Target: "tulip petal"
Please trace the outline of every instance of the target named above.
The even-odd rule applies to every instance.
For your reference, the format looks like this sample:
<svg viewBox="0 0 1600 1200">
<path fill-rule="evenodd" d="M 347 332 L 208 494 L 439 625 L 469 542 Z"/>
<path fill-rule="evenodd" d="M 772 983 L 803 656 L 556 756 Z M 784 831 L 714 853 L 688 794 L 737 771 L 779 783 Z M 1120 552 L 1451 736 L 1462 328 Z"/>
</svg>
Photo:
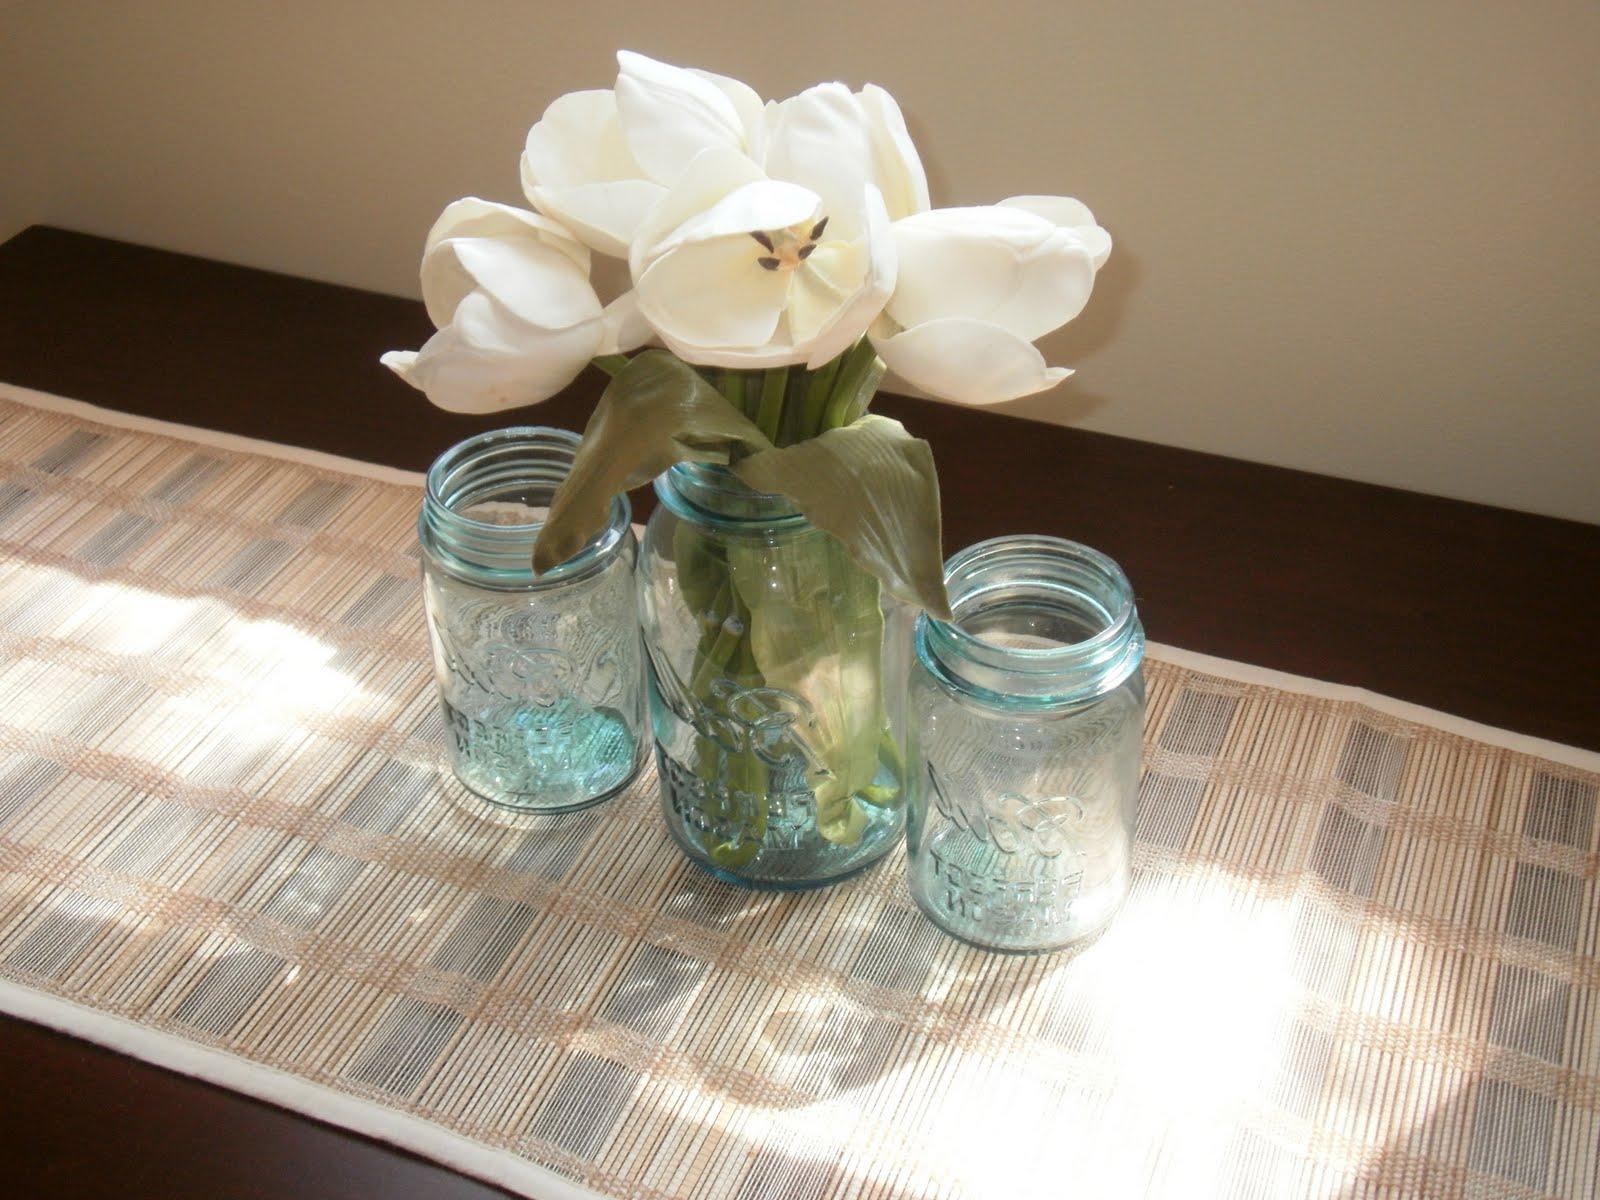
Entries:
<svg viewBox="0 0 1600 1200">
<path fill-rule="evenodd" d="M 930 194 L 925 170 L 910 136 L 901 110 L 891 94 L 877 85 L 867 84 L 857 97 L 867 118 L 872 139 L 878 186 L 883 193 L 889 217 L 892 221 L 930 208 Z"/>
<path fill-rule="evenodd" d="M 888 217 L 882 197 L 875 186 L 867 186 L 863 207 L 867 215 L 867 232 L 852 244 L 823 243 L 796 274 L 789 301 L 790 329 L 798 348 L 806 351 L 807 368 L 814 371 L 855 344 L 882 310 L 896 286 L 896 261 Z M 824 304 L 831 305 L 832 312 L 824 312 Z"/>
<path fill-rule="evenodd" d="M 475 281 L 460 265 L 452 248 L 447 248 L 442 254 L 436 246 L 426 254 L 423 260 L 420 274 L 422 294 L 428 317 L 437 329 L 442 329 L 450 323 L 458 306 L 475 288 Z"/>
<path fill-rule="evenodd" d="M 1072 227 L 1095 224 L 1093 214 L 1085 204 L 1075 198 L 1043 195 L 1025 195 L 1010 197 L 997 202 L 998 206 L 1014 208 L 1040 216 L 1059 226 Z"/>
<path fill-rule="evenodd" d="M 1021 209 L 989 207 L 934 210 L 897 221 L 893 226 L 900 276 L 887 310 L 897 324 L 909 328 L 944 317 L 971 317 L 1000 326 L 1029 341 L 1075 318 L 1089 300 L 1094 274 L 1092 259 L 1074 234 Z"/>
<path fill-rule="evenodd" d="M 691 73 L 709 82 L 722 91 L 739 116 L 743 129 L 746 148 L 752 155 L 762 136 L 765 105 L 757 92 L 746 84 L 736 79 L 700 69 L 690 68 Z"/>
<path fill-rule="evenodd" d="M 872 331 L 872 344 L 889 369 L 907 382 L 929 394 L 968 405 L 984 405 L 998 403 L 1048 389 L 1073 373 L 1069 369 L 1048 367 L 1039 351 L 1028 341 L 996 325 L 970 318 L 954 317 L 935 320 L 892 334 L 881 321 Z"/>
<path fill-rule="evenodd" d="M 830 232 L 849 241 L 861 233 L 864 219 L 860 207 L 864 186 L 874 179 L 874 151 L 864 112 L 856 97 L 841 83 L 823 83 L 779 103 L 769 115 L 766 132 L 764 165 L 768 175 L 797 183 L 817 193 L 830 220 Z"/>
<path fill-rule="evenodd" d="M 1107 231 L 1098 226 L 1092 213 L 1081 201 L 1067 197 L 1029 195 L 1008 198 L 997 202 L 1001 206 L 1031 212 L 1075 233 L 1091 255 L 1096 270 L 1103 266 L 1112 249 L 1112 239 Z"/>
<path fill-rule="evenodd" d="M 590 253 L 561 223 L 539 213 L 473 197 L 466 197 L 448 204 L 430 230 L 425 241 L 424 256 L 446 238 L 482 237 L 487 238 L 525 237 L 541 242 L 567 255 L 582 272 L 587 273 L 590 267 Z"/>
<path fill-rule="evenodd" d="M 773 231 L 815 221 L 821 212 L 821 202 L 815 193 L 791 183 L 763 179 L 739 187 L 710 207 L 682 224 L 655 247 L 658 254 L 681 245 L 738 235 L 748 236 L 757 231 Z M 752 263 L 767 251 L 751 239 L 747 248 Z"/>
<path fill-rule="evenodd" d="M 671 341 L 695 347 L 754 347 L 764 345 L 774 334 L 788 294 L 789 280 L 786 272 L 763 270 L 757 263 L 750 238 L 742 235 L 684 245 L 657 258 L 636 282 L 640 310 L 653 327 Z"/>
<path fill-rule="evenodd" d="M 654 332 L 640 310 L 636 291 L 631 290 L 618 297 L 605 307 L 602 318 L 602 334 L 600 343 L 595 353 L 599 355 L 626 353 L 644 346 L 654 338 Z"/>
<path fill-rule="evenodd" d="M 789 328 L 796 344 L 808 343 L 832 323 L 845 305 L 861 287 L 866 278 L 870 254 L 864 239 L 853 242 L 836 241 L 822 244 L 794 274 L 788 302 Z"/>
<path fill-rule="evenodd" d="M 425 392 L 432 404 L 450 411 L 469 413 L 494 412 L 542 401 L 564 388 L 596 353 L 601 333 L 599 320 L 556 331 L 538 329 L 522 323 L 484 293 L 472 293 L 457 306 L 455 320 L 437 332 L 418 352 L 393 351 L 380 360 L 413 386 Z"/>
<path fill-rule="evenodd" d="M 680 359 L 698 366 L 717 367 L 732 370 L 766 370 L 771 368 L 796 365 L 806 362 L 805 350 L 797 350 L 781 331 L 765 344 L 753 347 L 704 347 L 676 340 L 668 333 L 657 330 L 663 345 Z"/>
<path fill-rule="evenodd" d="M 643 178 L 643 173 L 627 144 L 620 120 L 615 94 L 609 88 L 569 92 L 553 101 L 527 135 L 523 158 L 525 169 L 539 186 L 561 188 L 596 182 Z"/>
<path fill-rule="evenodd" d="M 560 252 L 580 278 L 587 278 L 590 263 L 589 251 L 556 222 L 532 212 L 469 197 L 449 204 L 428 233 L 420 274 L 421 287 L 428 314 L 437 328 L 449 323 L 457 305 L 478 284 L 458 260 L 454 247 L 468 240 L 539 247 Z"/>
<path fill-rule="evenodd" d="M 614 93 L 608 89 L 568 93 L 553 102 L 529 132 L 520 165 L 523 190 L 532 204 L 569 226 L 585 244 L 605 254 L 623 257 L 639 221 L 665 189 L 645 177 L 623 134 Z"/>
<path fill-rule="evenodd" d="M 564 329 L 598 317 L 602 309 L 585 273 L 578 270 L 565 256 L 545 245 L 527 239 L 449 238 L 434 247 L 426 260 L 424 273 L 425 291 L 430 281 L 450 270 L 449 264 L 521 321 L 542 329 Z"/>
<path fill-rule="evenodd" d="M 660 244 L 681 225 L 710 208 L 740 187 L 766 179 L 760 168 L 742 153 L 724 148 L 711 148 L 698 155 L 673 186 L 655 204 L 638 227 L 630 251 L 630 268 L 636 282 L 660 251 Z"/>
<path fill-rule="evenodd" d="M 643 179 L 590 184 L 566 189 L 529 188 L 527 193 L 538 208 L 556 218 L 594 251 L 611 257 L 626 258 L 635 232 L 645 216 L 664 194 L 666 189 L 652 182 Z"/>
<path fill-rule="evenodd" d="M 691 71 L 666 64 L 632 52 L 618 52 L 619 72 L 615 92 L 622 128 L 633 156 L 649 177 L 664 185 L 672 185 L 698 153 L 715 146 L 743 152 L 747 147 L 741 114 L 720 86 Z"/>
</svg>

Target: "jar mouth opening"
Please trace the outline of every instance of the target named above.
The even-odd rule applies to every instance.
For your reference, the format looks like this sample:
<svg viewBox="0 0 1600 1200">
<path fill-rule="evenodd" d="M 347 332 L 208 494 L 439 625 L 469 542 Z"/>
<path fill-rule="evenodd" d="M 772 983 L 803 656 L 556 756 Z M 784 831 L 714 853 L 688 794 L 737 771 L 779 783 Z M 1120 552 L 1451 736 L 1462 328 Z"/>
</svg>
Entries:
<svg viewBox="0 0 1600 1200">
<path fill-rule="evenodd" d="M 1144 636 L 1129 581 L 1115 561 L 1088 546 L 1043 534 L 994 538 L 965 549 L 947 561 L 945 575 L 954 618 L 946 622 L 923 614 L 918 622 L 917 653 L 929 670 L 949 687 L 992 704 L 1050 708 L 1087 701 L 1118 686 L 1138 668 L 1143 656 Z"/>
<path fill-rule="evenodd" d="M 1122 641 L 1137 618 L 1132 588 L 1119 565 L 1105 554 L 1078 543 L 1042 534 L 992 538 L 959 552 L 948 561 L 944 571 L 954 619 L 934 622 L 950 640 L 987 658 L 999 653 L 1012 661 L 1013 669 L 1054 671 Z"/>
<path fill-rule="evenodd" d="M 571 431 L 543 426 L 515 426 L 474 435 L 449 448 L 434 461 L 426 475 L 422 522 L 441 544 L 469 563 L 512 573 L 527 568 L 533 544 L 548 517 L 549 503 L 571 470 L 582 437 Z M 613 498 L 606 524 L 574 556 L 536 577 L 540 582 L 564 578 L 589 567 L 615 550 L 630 531 L 631 508 L 625 494 Z"/>
<path fill-rule="evenodd" d="M 711 463 L 679 462 L 657 477 L 654 483 L 655 492 L 666 507 L 680 517 L 726 529 L 786 531 L 806 527 L 806 519 L 789 498 L 781 494 L 758 491 L 747 486 L 729 466 Z"/>
</svg>

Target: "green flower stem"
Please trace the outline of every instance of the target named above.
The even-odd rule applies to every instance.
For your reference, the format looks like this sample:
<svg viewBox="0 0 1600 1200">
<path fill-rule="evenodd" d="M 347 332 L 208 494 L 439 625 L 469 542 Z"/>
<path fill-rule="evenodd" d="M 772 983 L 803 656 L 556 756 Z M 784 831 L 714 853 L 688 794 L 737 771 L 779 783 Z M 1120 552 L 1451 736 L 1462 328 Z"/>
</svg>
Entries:
<svg viewBox="0 0 1600 1200">
<path fill-rule="evenodd" d="M 764 374 L 761 388 L 759 406 L 755 419 L 757 425 L 770 441 L 777 444 L 784 413 L 784 403 L 790 368 L 783 367 L 767 370 Z"/>
<path fill-rule="evenodd" d="M 838 356 L 816 371 L 809 374 L 796 423 L 797 430 L 793 442 L 816 436 L 821 430 L 821 423 L 833 385 L 838 376 L 844 356 Z"/>
<path fill-rule="evenodd" d="M 775 446 L 790 446 L 832 429 L 847 426 L 863 416 L 885 369 L 867 338 L 862 338 L 851 348 L 813 372 L 802 367 L 783 367 L 757 371 L 703 368 L 702 372 L 734 409 L 749 418 Z M 596 364 L 607 370 L 614 364 L 597 359 Z"/>
<path fill-rule="evenodd" d="M 868 339 L 863 338 L 842 357 L 837 379 L 831 391 L 818 432 L 848 425 L 861 414 L 855 410 L 861 407 L 859 395 L 878 368 L 877 354 Z"/>
<path fill-rule="evenodd" d="M 752 836 L 737 843 L 722 841 L 709 831 L 695 833 L 702 848 L 716 866 L 732 869 L 745 865 L 759 853 L 766 828 L 766 793 L 769 786 L 767 766 L 750 750 L 732 752 L 712 738 L 702 734 L 696 738 L 693 771 L 708 786 L 698 807 L 714 827 L 732 821 L 749 830 Z M 719 575 L 708 613 L 726 615 L 717 626 L 702 633 L 696 653 L 689 687 L 693 698 L 721 717 L 723 701 L 713 695 L 713 683 L 726 676 L 748 685 L 758 678 L 749 639 L 750 612 L 737 595 L 725 560 L 709 555 L 696 570 Z"/>
<path fill-rule="evenodd" d="M 789 446 L 806 436 L 801 426 L 805 397 L 813 375 L 805 369 L 792 369 L 789 374 L 783 405 L 783 417 L 777 442 L 778 446 Z"/>
<path fill-rule="evenodd" d="M 731 579 L 725 578 L 720 584 L 710 611 L 729 614 L 713 634 L 709 633 L 703 637 L 690 684 L 690 693 L 700 699 L 706 699 L 712 681 L 723 674 L 728 663 L 740 650 L 746 635 L 748 616 L 734 594 Z"/>
<path fill-rule="evenodd" d="M 630 361 L 627 355 L 620 354 L 597 356 L 592 360 L 592 364 L 609 376 L 615 377 Z"/>
<path fill-rule="evenodd" d="M 713 382 L 719 391 L 734 409 L 745 415 L 749 415 L 746 404 L 746 378 L 743 373 L 735 371 L 724 371 L 719 373 Z"/>
<path fill-rule="evenodd" d="M 844 424 L 848 425 L 853 424 L 868 413 L 869 408 L 887 368 L 880 359 L 874 358 L 865 379 L 858 385 L 854 403 L 847 415 Z"/>
</svg>

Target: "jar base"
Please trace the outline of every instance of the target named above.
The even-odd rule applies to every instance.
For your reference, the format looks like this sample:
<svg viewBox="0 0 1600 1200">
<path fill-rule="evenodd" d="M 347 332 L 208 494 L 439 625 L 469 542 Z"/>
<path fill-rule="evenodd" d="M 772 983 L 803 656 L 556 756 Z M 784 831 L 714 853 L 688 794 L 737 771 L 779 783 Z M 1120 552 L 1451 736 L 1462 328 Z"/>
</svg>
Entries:
<svg viewBox="0 0 1600 1200">
<path fill-rule="evenodd" d="M 945 915 L 938 912 L 913 893 L 918 909 L 943 933 L 964 944 L 986 952 L 1017 957 L 1024 957 L 1060 953 L 1072 955 L 1082 952 L 1098 941 L 1108 931 L 1120 909 L 1120 905 L 1104 918 L 1102 922 L 1061 942 L 1034 946 L 1010 945 L 982 940 L 970 931 L 949 924 Z"/>
<path fill-rule="evenodd" d="M 637 779 L 643 767 L 643 755 L 638 755 L 630 771 L 616 783 L 606 790 L 584 798 L 552 804 L 532 797 L 524 799 L 514 794 L 492 793 L 479 787 L 456 771 L 452 771 L 453 776 L 475 797 L 496 809 L 520 815 L 556 815 L 584 810 L 614 798 L 629 788 Z"/>
<path fill-rule="evenodd" d="M 495 713 L 493 720 L 473 720 L 445 700 L 443 706 L 453 737 L 452 772 L 470 792 L 499 808 L 526 814 L 569 812 L 597 804 L 623 791 L 636 777 L 645 757 L 623 714 L 607 707 L 592 708 L 568 701 L 546 710 L 521 707 Z"/>
<path fill-rule="evenodd" d="M 709 864 L 690 852 L 681 839 L 674 839 L 692 864 L 706 874 L 720 881 L 751 891 L 780 893 L 811 891 L 833 886 L 861 875 L 884 861 L 893 845 L 886 845 L 880 853 L 857 864 L 840 874 L 818 879 L 779 879 L 773 880 L 745 877 Z"/>
<path fill-rule="evenodd" d="M 670 835 L 687 858 L 706 873 L 736 886 L 763 891 L 800 891 L 827 887 L 853 877 L 879 862 L 900 843 L 904 825 L 904 809 L 863 804 L 868 819 L 858 841 L 848 846 L 826 841 L 811 821 L 788 822 L 781 831 L 782 845 L 776 844 L 780 835 L 770 835 L 737 867 L 718 865 L 694 836 L 707 801 L 697 789 L 698 782 L 693 773 L 670 757 L 658 741 L 656 747 L 663 812 Z M 763 797 L 770 804 L 781 806 L 781 797 Z M 775 816 L 768 829 L 779 823 Z"/>
</svg>

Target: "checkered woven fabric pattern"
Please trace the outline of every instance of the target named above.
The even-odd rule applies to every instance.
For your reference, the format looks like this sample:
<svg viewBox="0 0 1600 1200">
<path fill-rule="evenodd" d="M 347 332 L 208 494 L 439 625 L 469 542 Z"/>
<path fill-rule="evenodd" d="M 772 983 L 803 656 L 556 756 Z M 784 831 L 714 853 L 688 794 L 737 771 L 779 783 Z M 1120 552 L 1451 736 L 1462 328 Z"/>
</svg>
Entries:
<svg viewBox="0 0 1600 1200">
<path fill-rule="evenodd" d="M 1594 1196 L 1600 1189 L 1600 986 L 1596 798 L 1600 777 L 1346 703 L 1216 677 L 1153 660 L 1135 892 L 1112 931 L 1077 957 L 988 956 L 943 937 L 911 906 L 898 860 L 821 894 L 764 895 L 727 888 L 687 866 L 664 836 L 649 772 L 617 801 L 565 818 L 515 819 L 486 810 L 448 776 L 416 579 L 414 489 L 0 401 L 0 977 L 416 1115 L 616 1196 L 799 1200 L 827 1197 Z"/>
</svg>

